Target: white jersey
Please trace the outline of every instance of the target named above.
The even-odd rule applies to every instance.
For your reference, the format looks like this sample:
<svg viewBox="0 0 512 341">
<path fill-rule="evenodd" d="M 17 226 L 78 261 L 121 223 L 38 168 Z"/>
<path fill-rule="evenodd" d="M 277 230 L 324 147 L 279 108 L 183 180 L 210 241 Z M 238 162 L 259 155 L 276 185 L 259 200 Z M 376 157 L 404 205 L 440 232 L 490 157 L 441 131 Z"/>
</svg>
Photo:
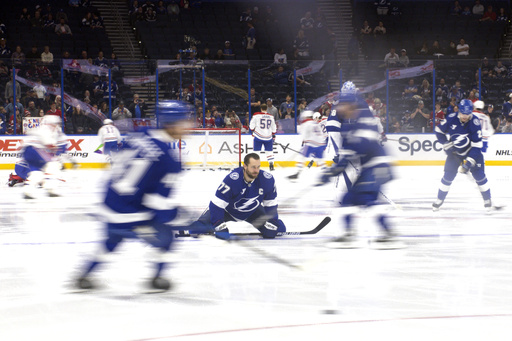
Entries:
<svg viewBox="0 0 512 341">
<path fill-rule="evenodd" d="M 116 141 L 119 143 L 121 142 L 121 135 L 119 131 L 115 126 L 111 124 L 108 124 L 101 127 L 98 132 L 98 136 L 103 144 L 107 142 L 111 142 Z"/>
<path fill-rule="evenodd" d="M 481 124 L 482 138 L 483 141 L 487 141 L 491 135 L 492 136 L 495 132 L 495 131 L 493 127 L 489 116 L 481 112 L 475 111 L 471 113 L 478 118 Z"/>
<path fill-rule="evenodd" d="M 322 116 L 321 120 L 318 123 L 320 126 L 322 132 L 324 136 L 326 141 L 328 140 L 328 135 L 326 127 L 327 121 L 328 118 L 323 116 Z"/>
<path fill-rule="evenodd" d="M 267 141 L 272 139 L 273 136 L 276 132 L 276 124 L 273 116 L 268 113 L 264 112 L 256 112 L 253 116 L 250 122 L 249 128 L 253 131 L 253 136 L 258 138 L 258 139 Z"/>
<path fill-rule="evenodd" d="M 318 147 L 327 145 L 327 140 L 324 131 L 322 131 L 322 127 L 319 122 L 317 122 L 311 119 L 306 119 L 299 127 L 299 131 L 302 137 L 305 146 Z"/>
</svg>

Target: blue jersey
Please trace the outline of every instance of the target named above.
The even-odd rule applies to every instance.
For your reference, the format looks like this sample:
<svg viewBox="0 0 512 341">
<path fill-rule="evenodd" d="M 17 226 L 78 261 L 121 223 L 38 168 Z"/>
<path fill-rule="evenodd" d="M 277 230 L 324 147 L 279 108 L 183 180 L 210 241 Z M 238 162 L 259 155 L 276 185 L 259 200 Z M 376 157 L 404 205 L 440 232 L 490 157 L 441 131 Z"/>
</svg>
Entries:
<svg viewBox="0 0 512 341">
<path fill-rule="evenodd" d="M 170 147 L 170 143 L 174 140 L 165 132 L 161 130 L 147 130 L 130 135 L 126 140 L 121 151 L 115 155 L 113 165 L 111 178 L 109 182 L 103 209 L 106 218 L 109 223 L 127 223 L 138 222 L 152 219 L 159 222 L 167 222 L 176 217 L 178 200 L 175 196 L 177 176 L 181 171 L 181 163 Z"/>
<path fill-rule="evenodd" d="M 275 186 L 275 181 L 272 175 L 266 171 L 260 170 L 258 175 L 254 181 L 250 183 L 246 182 L 243 175 L 244 171 L 243 167 L 239 167 L 234 170 L 227 176 L 224 179 L 217 190 L 214 197 L 210 203 L 209 208 L 211 216 L 211 222 L 214 227 L 224 220 L 224 212 L 228 213 L 237 220 L 247 220 L 261 205 L 264 209 L 268 219 L 278 219 L 277 206 L 277 194 Z"/>
<path fill-rule="evenodd" d="M 455 153 L 461 156 L 469 156 L 476 160 L 481 154 L 481 149 L 483 145 L 482 138 L 481 125 L 479 119 L 472 114 L 471 117 L 467 122 L 463 123 L 460 120 L 457 113 L 452 113 L 435 128 L 435 131 L 438 141 L 444 144 L 452 141 L 454 145 Z"/>
<path fill-rule="evenodd" d="M 343 142 L 343 135 L 352 128 L 349 126 L 357 120 L 352 119 L 344 120 L 336 114 L 336 110 L 334 108 L 328 118 L 325 126 L 329 136 L 329 139 L 337 155 L 338 154 Z M 377 128 L 376 122 L 372 113 L 369 108 L 368 104 L 361 96 L 357 96 L 357 102 L 358 118 L 371 118 L 374 123 L 376 130 Z"/>
</svg>

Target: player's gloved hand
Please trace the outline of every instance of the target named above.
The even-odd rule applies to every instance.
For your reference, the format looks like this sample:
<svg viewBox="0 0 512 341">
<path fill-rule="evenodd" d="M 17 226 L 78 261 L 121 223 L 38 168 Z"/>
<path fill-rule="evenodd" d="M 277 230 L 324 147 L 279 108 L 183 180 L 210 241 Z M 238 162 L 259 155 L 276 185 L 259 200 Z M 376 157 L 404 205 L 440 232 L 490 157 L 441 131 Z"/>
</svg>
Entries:
<svg viewBox="0 0 512 341">
<path fill-rule="evenodd" d="M 279 222 L 278 224 L 277 219 L 270 219 L 264 223 L 263 229 L 260 229 L 260 230 L 262 234 L 263 238 L 271 239 L 276 237 L 275 236 L 277 235 Z"/>
<path fill-rule="evenodd" d="M 277 135 L 273 134 L 272 135 L 273 142 L 275 142 L 276 138 L 276 136 Z"/>
<path fill-rule="evenodd" d="M 278 225 L 278 223 L 276 219 L 272 219 L 270 220 L 265 222 L 264 227 L 269 230 L 273 230 L 277 231 Z"/>
<path fill-rule="evenodd" d="M 454 143 L 452 142 L 448 142 L 444 144 L 443 143 L 443 148 L 445 152 L 445 153 L 449 155 L 454 153 L 455 152 Z"/>
<path fill-rule="evenodd" d="M 228 240 L 230 239 L 230 235 L 226 222 L 223 222 L 214 227 L 214 234 L 216 238 L 224 240 Z"/>
<path fill-rule="evenodd" d="M 333 158 L 333 162 L 336 164 L 339 162 L 340 158 L 340 157 L 341 156 L 337 155 Z"/>
<path fill-rule="evenodd" d="M 483 145 L 481 149 L 481 152 L 484 153 L 487 151 L 488 145 L 488 141 L 483 141 Z"/>
</svg>

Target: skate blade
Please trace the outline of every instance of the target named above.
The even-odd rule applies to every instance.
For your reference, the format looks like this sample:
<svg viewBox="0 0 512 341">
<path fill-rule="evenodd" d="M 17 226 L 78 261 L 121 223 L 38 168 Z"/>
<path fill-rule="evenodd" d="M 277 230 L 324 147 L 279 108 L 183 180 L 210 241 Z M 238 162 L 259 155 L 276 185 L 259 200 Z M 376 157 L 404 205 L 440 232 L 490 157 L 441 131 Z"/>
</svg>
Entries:
<svg viewBox="0 0 512 341">
<path fill-rule="evenodd" d="M 394 241 L 378 242 L 372 241 L 369 245 L 371 249 L 378 250 L 389 250 L 402 249 L 407 247 L 406 244 L 401 241 Z"/>
</svg>

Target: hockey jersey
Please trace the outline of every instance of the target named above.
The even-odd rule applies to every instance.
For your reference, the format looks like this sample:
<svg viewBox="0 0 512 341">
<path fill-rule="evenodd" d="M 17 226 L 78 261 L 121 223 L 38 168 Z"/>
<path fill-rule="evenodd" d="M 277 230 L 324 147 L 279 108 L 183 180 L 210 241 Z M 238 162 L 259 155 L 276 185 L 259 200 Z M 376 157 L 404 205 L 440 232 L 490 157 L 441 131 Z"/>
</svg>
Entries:
<svg viewBox="0 0 512 341">
<path fill-rule="evenodd" d="M 250 122 L 249 128 L 253 131 L 253 136 L 258 138 L 258 139 L 267 141 L 272 139 L 273 136 L 276 132 L 276 124 L 273 116 L 265 112 L 256 112 L 253 116 Z"/>
<path fill-rule="evenodd" d="M 226 176 L 216 192 L 214 197 L 209 205 L 212 226 L 215 226 L 224 220 L 224 213 L 227 212 L 235 219 L 241 221 L 248 219 L 256 210 L 259 206 L 263 206 L 266 214 L 271 219 L 278 219 L 277 206 L 277 195 L 274 178 L 271 174 L 265 171 L 261 170 L 256 178 L 251 182 L 244 181 L 244 167 L 240 167 L 233 170 L 230 174 Z"/>
<path fill-rule="evenodd" d="M 304 145 L 308 146 L 315 147 L 325 146 L 327 142 L 326 138 L 323 131 L 322 132 L 322 127 L 319 122 L 317 122 L 311 119 L 306 119 L 299 127 L 299 131 L 303 139 Z"/>
<path fill-rule="evenodd" d="M 115 155 L 111 175 L 103 205 L 102 213 L 109 223 L 128 223 L 154 219 L 159 222 L 165 223 L 173 219 L 176 215 L 179 201 L 176 195 L 178 181 L 177 177 L 181 170 L 181 162 L 170 145 L 175 140 L 162 130 L 145 130 L 128 136 L 121 151 Z"/>
<path fill-rule="evenodd" d="M 108 142 L 112 142 L 117 141 L 117 143 L 120 143 L 122 139 L 119 130 L 114 126 L 110 124 L 101 127 L 98 131 L 98 136 L 100 139 L 102 143 Z"/>
<path fill-rule="evenodd" d="M 436 137 L 440 143 L 445 144 L 449 142 L 453 142 L 453 147 L 458 155 L 471 157 L 476 160 L 481 154 L 481 149 L 483 145 L 482 140 L 482 134 L 480 120 L 475 116 L 473 114 L 467 122 L 461 122 L 457 113 L 452 113 L 435 128 Z"/>
</svg>

